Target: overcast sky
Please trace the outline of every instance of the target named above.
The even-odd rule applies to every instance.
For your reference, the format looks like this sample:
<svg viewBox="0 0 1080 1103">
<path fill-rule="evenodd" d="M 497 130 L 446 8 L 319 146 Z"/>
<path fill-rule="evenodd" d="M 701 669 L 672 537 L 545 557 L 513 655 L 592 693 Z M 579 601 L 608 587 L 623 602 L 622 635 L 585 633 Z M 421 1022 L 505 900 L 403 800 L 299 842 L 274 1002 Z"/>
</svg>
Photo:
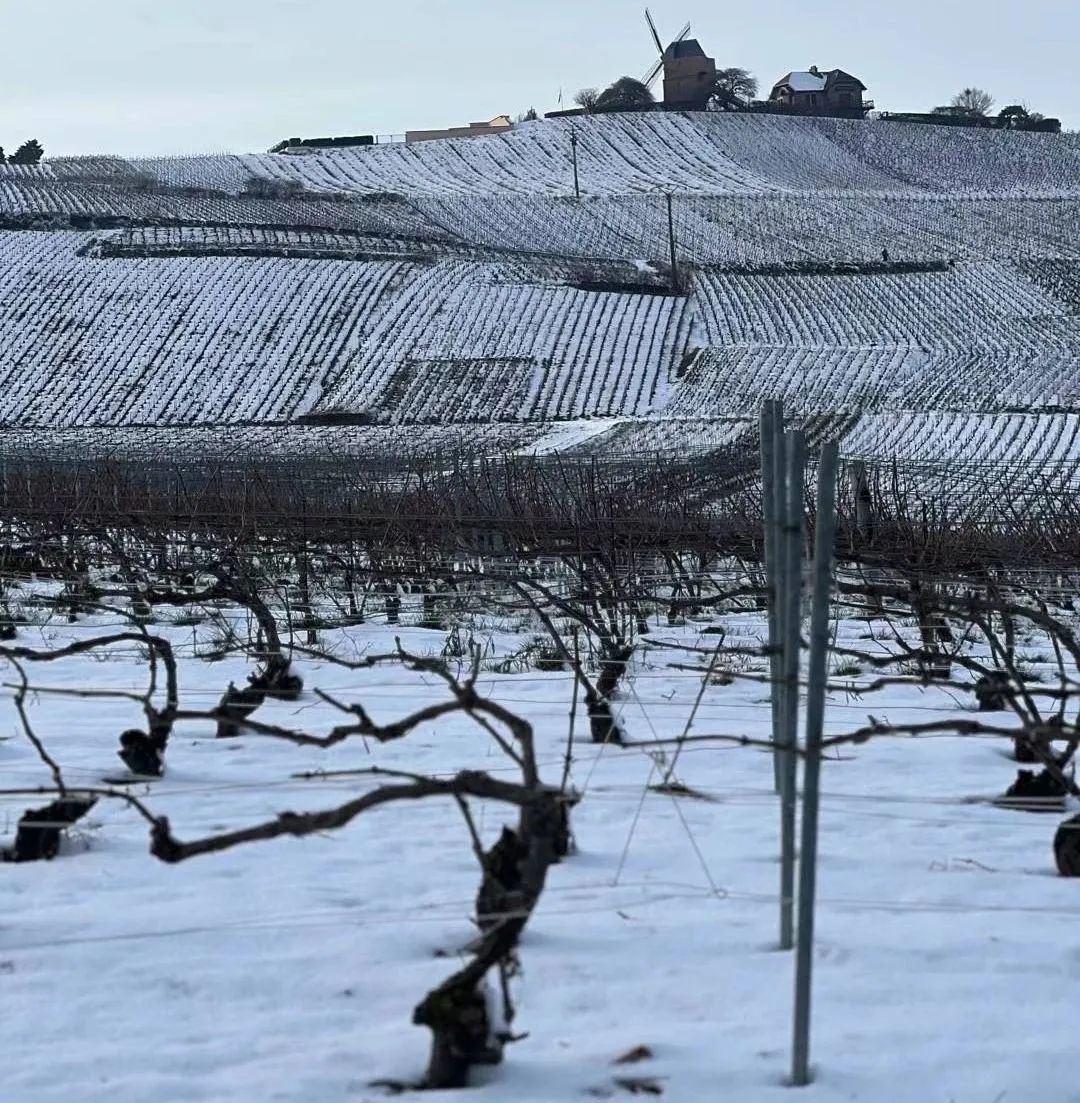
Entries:
<svg viewBox="0 0 1080 1103">
<path fill-rule="evenodd" d="M 601 86 L 624 74 L 641 76 L 654 57 L 639 3 L 626 0 L 82 0 L 0 0 L 5 41 L 0 143 L 9 150 L 28 137 L 38 137 L 50 154 L 105 152 L 125 154 L 263 150 L 282 137 L 391 132 L 462 124 L 499 114 L 555 108 L 560 87 L 568 100 L 581 86 Z M 710 0 L 651 0 L 652 11 L 666 39 L 691 18 L 696 36 L 721 66 L 741 65 L 758 76 L 764 95 L 775 80 L 791 69 L 841 67 L 862 78 L 879 108 L 923 111 L 945 101 L 965 85 L 991 90 L 1000 106 L 1018 101 L 1063 120 L 1067 129 L 1080 128 L 1080 0 L 895 0 L 883 5 L 860 0 L 774 0 L 738 5 Z"/>
</svg>

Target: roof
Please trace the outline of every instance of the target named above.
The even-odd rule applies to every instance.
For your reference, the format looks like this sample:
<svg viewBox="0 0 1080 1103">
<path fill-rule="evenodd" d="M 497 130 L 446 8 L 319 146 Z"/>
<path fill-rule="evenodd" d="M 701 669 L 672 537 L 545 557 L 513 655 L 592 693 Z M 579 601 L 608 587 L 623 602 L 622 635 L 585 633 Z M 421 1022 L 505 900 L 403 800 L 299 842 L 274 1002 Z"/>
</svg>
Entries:
<svg viewBox="0 0 1080 1103">
<path fill-rule="evenodd" d="M 866 86 L 859 80 L 851 74 L 843 70 L 835 69 L 822 74 L 827 78 L 827 83 L 830 86 L 841 81 L 848 81 L 853 83 L 865 92 Z"/>
<path fill-rule="evenodd" d="M 789 73 L 780 79 L 773 87 L 773 93 L 782 88 L 789 87 L 793 93 L 809 93 L 820 92 L 833 88 L 838 82 L 849 81 L 865 92 L 866 86 L 855 77 L 843 70 L 835 69 L 826 71 L 798 71 Z"/>
<path fill-rule="evenodd" d="M 827 83 L 826 76 L 822 74 L 816 74 L 809 72 L 791 72 L 779 80 L 774 88 L 789 86 L 793 92 L 815 92 L 824 91 Z"/>
<path fill-rule="evenodd" d="M 707 56 L 697 39 L 687 39 L 671 43 L 665 51 L 664 56 L 666 60 L 672 60 L 695 57 L 703 58 Z"/>
</svg>

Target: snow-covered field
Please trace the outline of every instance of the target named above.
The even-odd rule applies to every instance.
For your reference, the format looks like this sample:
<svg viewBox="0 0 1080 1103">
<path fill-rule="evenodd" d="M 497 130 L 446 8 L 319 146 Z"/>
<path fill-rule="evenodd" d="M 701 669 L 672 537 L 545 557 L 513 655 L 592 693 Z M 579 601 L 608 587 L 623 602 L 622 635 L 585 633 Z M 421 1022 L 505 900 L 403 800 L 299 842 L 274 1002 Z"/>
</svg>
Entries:
<svg viewBox="0 0 1080 1103">
<path fill-rule="evenodd" d="M 311 156 L 251 155 L 134 161 L 134 168 L 167 184 L 239 191 L 251 175 L 301 180 L 314 191 L 397 192 L 422 195 L 455 193 L 567 194 L 571 187 L 567 172 L 571 129 L 577 132 L 579 172 L 589 194 L 611 195 L 667 189 L 700 194 L 787 192 L 1075 194 L 1080 151 L 1073 135 L 1017 135 L 898 123 L 872 125 L 842 120 L 808 120 L 770 116 L 666 113 L 548 120 L 516 127 L 509 134 L 476 141 L 445 140 L 412 147 L 403 145 L 325 152 Z"/>
<path fill-rule="evenodd" d="M 572 819 L 578 851 L 555 868 L 523 943 L 515 1028 L 528 1034 L 468 1095 L 497 1103 L 631 1098 L 614 1083 L 617 1076 L 651 1077 L 672 1103 L 814 1100 L 823 1103 L 979 1103 L 1076 1100 L 1074 1040 L 1068 1013 L 1080 970 L 1075 883 L 1056 878 L 1049 844 L 1057 818 L 999 810 L 980 800 L 1002 792 L 1016 769 L 992 740 L 886 738 L 831 756 L 824 767 L 813 1043 L 816 1083 L 803 1091 L 788 1088 L 793 958 L 777 950 L 778 812 L 769 757 L 757 750 L 704 743 L 684 746 L 674 776 L 702 795 L 696 800 L 652 793 L 664 767 L 652 749 L 595 747 L 579 719 L 571 780 L 584 796 Z M 8 1042 L 3 1097 L 6 1103 L 327 1102 L 382 1099 L 370 1080 L 416 1077 L 426 1061 L 427 1032 L 410 1025 L 412 1007 L 453 965 L 469 938 L 477 872 L 461 816 L 451 801 L 431 800 L 375 812 L 336 834 L 254 845 L 170 867 L 150 858 L 144 821 L 120 805 L 102 801 L 74 832 L 56 861 L 3 868 L 7 904 L 0 922 L 0 972 Z M 373 782 L 327 772 L 381 767 L 439 773 L 505 765 L 488 736 L 469 721 L 452 717 L 385 746 L 351 742 L 326 752 L 247 735 L 218 742 L 209 723 L 182 723 L 171 741 L 165 780 L 131 787 L 185 839 L 261 821 L 279 812 L 331 807 Z M 113 756 L 117 734 L 140 718 L 132 701 L 49 692 L 82 688 L 143 691 L 146 660 L 117 647 L 105 659 L 76 658 L 31 669 L 30 721 L 73 785 L 123 773 Z M 308 684 L 301 702 L 266 707 L 267 720 L 324 733 L 336 716 L 312 695 L 315 687 L 363 705 L 381 722 L 443 696 L 440 683 L 393 668 L 356 673 L 313 661 L 298 664 Z M 681 734 L 701 686 L 701 675 L 671 669 L 672 652 L 652 651 L 639 658 L 618 705 L 631 739 L 648 740 Z M 570 675 L 485 672 L 481 689 L 535 724 L 543 775 L 559 782 L 572 694 Z M 958 715 L 950 695 L 899 686 L 865 701 L 838 691 L 830 699 L 826 728 L 834 734 L 859 726 L 870 712 L 893 723 Z M 770 713 L 761 685 L 738 681 L 706 688 L 693 732 L 767 737 Z M 180 695 L 187 708 L 209 707 L 243 663 L 195 659 L 193 628 L 156 625 L 181 652 Z M 8 695 L 0 754 L 7 788 L 48 784 L 49 776 L 21 731 Z M 389 647 L 394 629 L 371 624 L 322 634 L 342 658 Z M 21 629 L 21 644 L 55 647 L 104 628 L 93 620 Z M 445 634 L 410 628 L 396 630 L 415 652 L 440 653 Z M 502 629 L 481 630 L 491 660 L 522 643 Z M 748 643 L 763 631 L 756 617 L 729 617 L 726 626 Z M 694 623 L 683 629 L 655 628 L 655 638 L 703 642 Z M 480 821 L 485 841 L 495 838 L 504 814 L 491 806 Z M 642 1044 L 655 1056 L 636 1065 L 612 1065 L 617 1057 Z M 4 797 L 7 832 L 29 798 Z M 866 625 L 842 622 L 840 639 L 856 647 Z"/>
<path fill-rule="evenodd" d="M 0 232 L 0 343 L 0 421 L 10 426 L 181 425 L 284 422 L 309 414 L 349 413 L 396 424 L 545 421 L 583 418 L 753 415 L 763 395 L 779 395 L 808 412 L 893 410 L 986 412 L 1075 405 L 1075 366 L 1080 357 L 1076 265 L 973 261 L 919 274 L 743 274 L 709 268 L 693 276 L 686 296 L 574 286 L 566 272 L 506 262 L 413 257 L 347 260 L 245 255 L 253 236 L 233 234 L 224 242 L 236 255 L 82 255 L 98 241 L 96 235 L 65 232 Z M 342 248 L 346 238 L 299 234 L 281 249 Z"/>
<path fill-rule="evenodd" d="M 764 398 L 781 397 L 793 415 L 842 439 L 848 456 L 905 464 L 992 463 L 1015 479 L 1078 478 L 1076 374 L 1080 358 L 1080 145 L 1076 136 L 1005 133 L 903 124 L 659 112 L 529 123 L 502 137 L 288 155 L 248 154 L 134 161 L 98 156 L 0 168 L 0 445 L 17 451 L 29 436 L 38 449 L 169 452 L 348 450 L 432 454 L 461 441 L 477 450 L 697 455 L 746 437 Z M 578 134 L 582 198 L 570 194 L 570 127 Z M 679 280 L 670 272 L 669 198 Z"/>
</svg>

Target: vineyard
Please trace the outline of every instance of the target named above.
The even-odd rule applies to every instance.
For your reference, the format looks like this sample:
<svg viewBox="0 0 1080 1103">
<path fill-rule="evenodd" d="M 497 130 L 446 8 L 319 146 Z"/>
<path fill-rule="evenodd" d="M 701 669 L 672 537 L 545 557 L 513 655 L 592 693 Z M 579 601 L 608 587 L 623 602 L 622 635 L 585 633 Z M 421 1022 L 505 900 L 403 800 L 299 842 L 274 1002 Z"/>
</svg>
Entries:
<svg viewBox="0 0 1080 1103">
<path fill-rule="evenodd" d="M 102 155 L 0 167 L 0 649 L 10 704 L 0 750 L 8 774 L 0 855 L 12 902 L 0 933 L 12 1059 L 5 1100 L 98 1103 L 416 1098 L 468 1086 L 477 1100 L 789 1100 L 885 1102 L 1075 1098 L 1074 1041 L 1067 1018 L 1080 864 L 1080 585 L 1080 138 L 1058 135 L 732 114 L 653 113 L 524 123 L 497 137 L 315 152 L 126 160 Z M 581 196 L 572 194 L 571 131 L 578 139 Z"/>
<path fill-rule="evenodd" d="M 682 295 L 668 294 L 655 266 L 581 265 L 537 258 L 508 262 L 455 258 L 393 240 L 331 232 L 220 227 L 0 234 L 3 289 L 0 330 L 5 350 L 0 417 L 5 424 L 59 427 L 287 422 L 324 417 L 404 424 L 549 421 L 595 417 L 753 416 L 762 394 L 781 395 L 807 412 L 1068 407 L 1075 399 L 1075 366 L 1080 355 L 1076 305 L 1080 263 L 973 261 L 917 272 L 782 269 L 766 276 L 748 269 L 701 268 Z"/>
<path fill-rule="evenodd" d="M 201 187 L 240 192 L 250 176 L 297 180 L 314 191 L 372 193 L 391 191 L 411 195 L 484 194 L 565 195 L 570 191 L 567 167 L 571 127 L 577 132 L 579 165 L 586 192 L 605 197 L 662 190 L 702 195 L 790 192 L 907 194 L 1076 195 L 1080 148 L 1073 136 L 1007 134 L 903 124 L 870 127 L 859 122 L 702 114 L 608 116 L 525 124 L 485 142 L 440 141 L 419 147 L 403 145 L 329 151 L 307 156 L 250 155 L 132 161 L 135 170 L 171 187 Z M 78 177 L 81 165 L 69 160 L 59 172 Z"/>
<path fill-rule="evenodd" d="M 663 114 L 528 123 L 492 139 L 325 151 L 303 156 L 238 155 L 138 160 L 95 156 L 0 168 L 0 418 L 8 450 L 79 447 L 95 452 L 252 450 L 310 454 L 328 446 L 364 456 L 401 448 L 416 456 L 447 451 L 694 455 L 753 444 L 753 425 L 763 397 L 782 397 L 790 411 L 842 437 L 848 454 L 876 462 L 950 465 L 991 458 L 1016 478 L 1033 466 L 1080 478 L 1080 459 L 1072 445 L 1080 346 L 1080 144 L 1075 137 L 770 117 Z M 571 124 L 577 135 L 582 197 L 572 197 L 567 150 Z"/>
</svg>

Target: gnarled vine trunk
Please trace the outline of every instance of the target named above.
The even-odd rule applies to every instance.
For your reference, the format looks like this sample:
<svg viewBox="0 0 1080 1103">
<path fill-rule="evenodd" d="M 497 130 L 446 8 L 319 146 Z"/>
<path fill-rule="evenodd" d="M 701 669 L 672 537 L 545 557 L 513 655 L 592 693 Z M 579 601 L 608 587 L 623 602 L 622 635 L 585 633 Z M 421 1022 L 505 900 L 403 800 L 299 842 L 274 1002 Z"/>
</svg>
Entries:
<svg viewBox="0 0 1080 1103">
<path fill-rule="evenodd" d="M 498 913 L 478 916 L 485 931 L 471 962 L 430 992 L 414 1010 L 413 1021 L 432 1030 L 432 1043 L 427 1071 L 422 1086 L 427 1089 L 466 1088 L 471 1068 L 501 1062 L 503 1046 L 511 1039 L 508 1032 L 514 1013 L 508 1002 L 500 1029 L 496 1029 L 489 1006 L 486 979 L 490 969 L 510 966 L 520 937 L 542 892 L 549 867 L 557 861 L 565 816 L 560 793 L 543 789 L 522 809 L 517 832 L 507 829 L 489 854 L 495 855 L 502 892 L 491 889 L 491 870 L 487 869 L 477 902 L 483 907 L 497 906 Z"/>
</svg>

